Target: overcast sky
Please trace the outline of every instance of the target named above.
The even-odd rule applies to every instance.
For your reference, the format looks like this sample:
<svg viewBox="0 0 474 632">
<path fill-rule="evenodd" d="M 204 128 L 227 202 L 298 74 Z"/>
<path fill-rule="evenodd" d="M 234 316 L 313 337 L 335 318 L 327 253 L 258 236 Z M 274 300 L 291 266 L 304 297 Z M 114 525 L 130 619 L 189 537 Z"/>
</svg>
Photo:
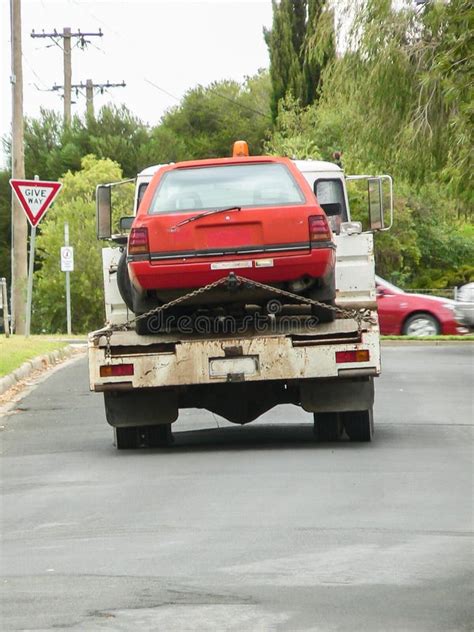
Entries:
<svg viewBox="0 0 474 632">
<path fill-rule="evenodd" d="M 36 117 L 41 106 L 62 111 L 62 101 L 57 92 L 42 91 L 63 83 L 63 51 L 49 39 L 34 39 L 30 37 L 31 31 L 42 32 L 62 31 L 63 27 L 71 27 L 72 31 L 97 32 L 100 28 L 105 35 L 100 38 L 93 37 L 85 50 L 75 47 L 72 53 L 72 81 L 77 84 L 92 78 L 94 82 L 126 82 L 126 88 L 116 88 L 94 98 L 96 108 L 108 102 L 124 103 L 145 122 L 156 124 L 165 110 L 176 104 L 186 91 L 196 85 L 226 78 L 239 80 L 270 64 L 262 33 L 263 26 L 270 27 L 272 16 L 270 0 L 22 0 L 23 71 L 24 75 L 24 113 Z M 11 125 L 10 46 L 10 23 L 9 0 L 2 0 L 0 18 L 2 53 L 0 58 L 1 68 L 0 135 L 8 133 Z M 73 113 L 84 113 L 85 97 L 80 93 L 74 100 Z"/>
</svg>

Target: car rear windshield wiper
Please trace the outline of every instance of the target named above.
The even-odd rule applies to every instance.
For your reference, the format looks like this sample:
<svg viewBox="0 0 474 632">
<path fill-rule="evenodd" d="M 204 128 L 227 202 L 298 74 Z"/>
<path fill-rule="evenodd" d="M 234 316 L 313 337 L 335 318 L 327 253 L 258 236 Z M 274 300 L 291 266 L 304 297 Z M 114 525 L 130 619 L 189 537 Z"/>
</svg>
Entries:
<svg viewBox="0 0 474 632">
<path fill-rule="evenodd" d="M 197 214 L 191 217 L 185 219 L 173 226 L 172 226 L 170 230 L 173 231 L 180 227 L 184 225 L 198 220 L 204 217 L 220 213 L 226 212 L 237 211 L 241 211 L 240 205 L 231 207 L 216 209 Z"/>
</svg>

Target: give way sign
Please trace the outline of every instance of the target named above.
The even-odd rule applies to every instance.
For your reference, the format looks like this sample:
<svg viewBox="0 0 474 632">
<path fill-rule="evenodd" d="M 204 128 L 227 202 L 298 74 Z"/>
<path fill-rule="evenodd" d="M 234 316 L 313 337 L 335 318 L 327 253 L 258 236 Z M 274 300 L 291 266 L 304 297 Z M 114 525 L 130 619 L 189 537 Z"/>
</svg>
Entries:
<svg viewBox="0 0 474 632">
<path fill-rule="evenodd" d="M 11 179 L 10 184 L 16 195 L 32 227 L 36 227 L 58 194 L 62 184 L 54 181 L 24 180 Z"/>
</svg>

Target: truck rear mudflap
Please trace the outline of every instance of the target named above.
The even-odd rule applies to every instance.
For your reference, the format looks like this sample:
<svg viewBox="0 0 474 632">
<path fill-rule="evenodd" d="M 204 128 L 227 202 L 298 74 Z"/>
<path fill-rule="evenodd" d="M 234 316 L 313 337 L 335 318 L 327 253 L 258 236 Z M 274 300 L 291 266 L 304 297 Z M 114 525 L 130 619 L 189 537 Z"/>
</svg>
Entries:
<svg viewBox="0 0 474 632">
<path fill-rule="evenodd" d="M 175 336 L 171 334 L 140 336 L 133 331 L 114 332 L 111 339 L 95 331 L 89 337 L 90 390 L 100 392 L 241 382 L 285 381 L 327 378 L 364 378 L 379 375 L 380 369 L 379 331 L 377 324 L 364 324 L 361 329 L 354 319 L 340 319 L 331 323 L 321 324 L 311 331 L 293 330 L 283 333 L 261 333 L 244 334 Z"/>
</svg>

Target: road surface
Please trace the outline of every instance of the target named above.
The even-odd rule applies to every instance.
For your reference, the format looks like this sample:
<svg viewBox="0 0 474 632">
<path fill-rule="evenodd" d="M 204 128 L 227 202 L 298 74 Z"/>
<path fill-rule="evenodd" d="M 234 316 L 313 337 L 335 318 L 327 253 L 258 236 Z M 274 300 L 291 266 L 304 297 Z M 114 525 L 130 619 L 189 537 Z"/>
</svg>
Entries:
<svg viewBox="0 0 474 632">
<path fill-rule="evenodd" d="M 472 409 L 473 345 L 435 345 L 386 346 L 383 351 L 383 374 L 376 387 L 376 438 L 373 444 L 314 444 L 310 416 L 294 407 L 281 406 L 247 427 L 231 426 L 205 411 L 184 411 L 176 427 L 176 444 L 171 448 L 118 453 L 112 446 L 112 432 L 105 422 L 101 396 L 89 393 L 85 359 L 54 373 L 18 404 L 14 414 L 3 418 L 2 499 L 2 630 L 67 630 L 92 632 L 106 630 L 221 631 L 465 631 L 473 629 L 472 533 L 473 519 L 472 486 Z"/>
</svg>

